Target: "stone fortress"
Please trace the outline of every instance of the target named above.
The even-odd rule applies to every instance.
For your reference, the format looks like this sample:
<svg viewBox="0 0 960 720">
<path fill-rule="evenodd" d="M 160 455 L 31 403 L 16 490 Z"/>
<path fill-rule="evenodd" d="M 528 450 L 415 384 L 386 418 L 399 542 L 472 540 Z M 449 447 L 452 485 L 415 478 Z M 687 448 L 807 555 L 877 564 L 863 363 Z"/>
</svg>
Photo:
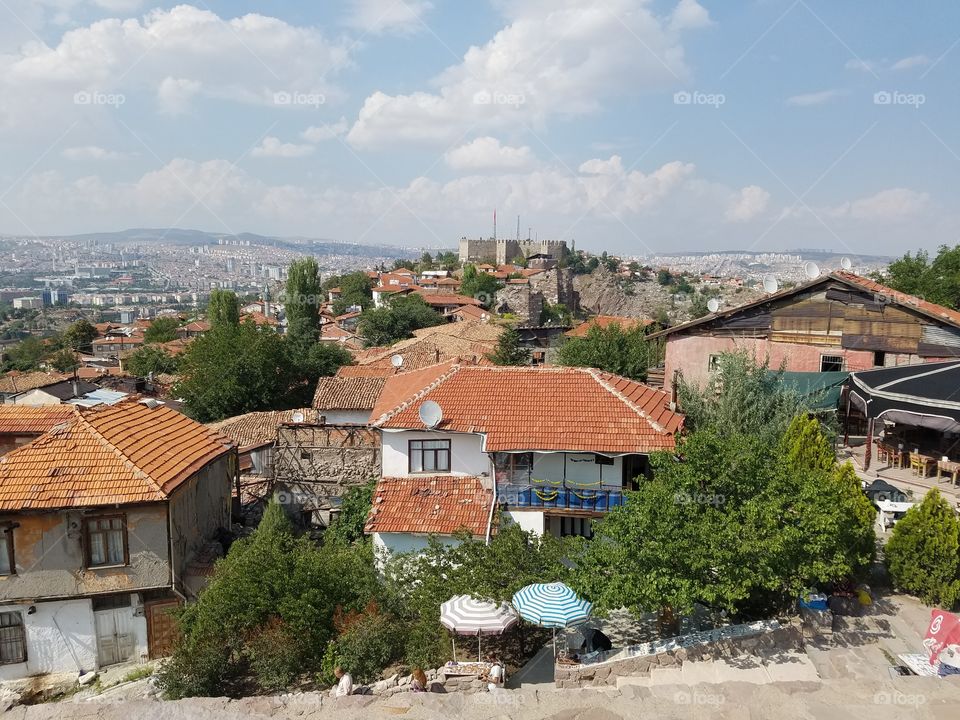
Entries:
<svg viewBox="0 0 960 720">
<path fill-rule="evenodd" d="M 567 243 L 563 240 L 546 240 L 489 238 L 471 239 L 462 236 L 459 242 L 459 261 L 464 262 L 489 262 L 496 265 L 501 265 L 509 263 L 515 258 L 521 255 L 525 257 L 536 254 L 544 254 L 559 259 L 567 248 Z"/>
</svg>

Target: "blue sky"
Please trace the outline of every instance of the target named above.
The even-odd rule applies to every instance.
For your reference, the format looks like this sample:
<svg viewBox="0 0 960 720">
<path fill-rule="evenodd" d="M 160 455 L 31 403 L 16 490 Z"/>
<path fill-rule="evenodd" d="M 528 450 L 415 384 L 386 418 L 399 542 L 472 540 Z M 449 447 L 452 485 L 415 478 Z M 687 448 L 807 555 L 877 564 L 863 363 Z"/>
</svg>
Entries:
<svg viewBox="0 0 960 720">
<path fill-rule="evenodd" d="M 458 236 L 490 235 L 494 207 L 504 235 L 515 233 L 516 217 L 541 237 L 575 239 L 579 247 L 637 255 L 684 250 L 830 248 L 844 254 L 901 252 L 957 242 L 960 133 L 955 79 L 960 61 L 960 6 L 954 3 L 668 0 L 344 0 L 340 2 L 238 2 L 154 3 L 137 0 L 0 0 L 0 232 L 22 234 L 76 233 L 139 226 L 179 226 L 433 247 L 454 245 Z"/>
</svg>

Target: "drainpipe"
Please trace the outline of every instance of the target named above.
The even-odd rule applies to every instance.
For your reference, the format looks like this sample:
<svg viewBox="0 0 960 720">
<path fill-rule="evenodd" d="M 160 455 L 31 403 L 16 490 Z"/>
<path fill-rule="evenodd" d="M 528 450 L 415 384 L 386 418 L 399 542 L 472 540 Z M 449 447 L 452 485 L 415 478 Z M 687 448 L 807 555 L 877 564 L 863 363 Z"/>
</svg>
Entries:
<svg viewBox="0 0 960 720">
<path fill-rule="evenodd" d="M 188 598 L 178 590 L 177 583 L 176 566 L 174 556 L 173 528 L 172 521 L 172 515 L 170 507 L 170 500 L 168 499 L 167 503 L 168 541 L 170 568 L 171 585 L 173 593 L 185 604 L 188 602 Z"/>
<path fill-rule="evenodd" d="M 491 505 L 488 519 L 485 544 L 489 545 L 491 541 L 492 531 L 492 525 L 495 509 L 497 505 L 497 501 L 498 491 L 495 465 L 492 459 L 488 453 L 488 460 L 490 465 L 491 475 L 493 486 L 493 492 Z"/>
</svg>

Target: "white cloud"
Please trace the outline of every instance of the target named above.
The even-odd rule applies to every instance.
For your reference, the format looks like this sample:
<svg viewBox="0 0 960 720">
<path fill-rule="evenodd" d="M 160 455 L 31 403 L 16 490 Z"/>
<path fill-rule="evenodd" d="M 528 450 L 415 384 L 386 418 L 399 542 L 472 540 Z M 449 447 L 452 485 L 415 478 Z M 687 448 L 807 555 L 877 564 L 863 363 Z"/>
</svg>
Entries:
<svg viewBox="0 0 960 720">
<path fill-rule="evenodd" d="M 345 41 L 329 42 L 317 29 L 294 26 L 275 18 L 254 14 L 228 19 L 189 5 L 180 5 L 167 10 L 155 9 L 138 19 L 109 18 L 66 32 L 53 47 L 34 42 L 12 53 L 0 54 L 0 126 L 32 127 L 39 122 L 62 121 L 73 116 L 87 117 L 105 108 L 76 106 L 73 99 L 77 92 L 99 92 L 124 95 L 132 100 L 138 95 L 158 95 L 164 109 L 183 110 L 185 100 L 194 95 L 235 102 L 273 106 L 278 92 L 326 95 L 327 100 L 343 94 L 327 80 L 350 60 Z"/>
<path fill-rule="evenodd" d="M 124 153 L 113 151 L 94 145 L 88 145 L 86 146 L 81 146 L 65 148 L 61 154 L 64 158 L 71 160 L 113 160 L 125 157 Z"/>
<path fill-rule="evenodd" d="M 356 147 L 386 146 L 399 140 L 450 144 L 473 129 L 490 132 L 498 129 L 540 125 L 553 115 L 580 115 L 597 111 L 607 99 L 639 95 L 652 89 L 666 87 L 686 78 L 688 73 L 678 33 L 664 26 L 668 21 L 655 18 L 645 0 L 612 0 L 601 5 L 591 0 L 527 0 L 496 5 L 506 14 L 507 24 L 486 44 L 469 48 L 461 63 L 447 68 L 434 81 L 435 90 L 393 96 L 378 90 L 367 97 L 347 138 Z"/>
<path fill-rule="evenodd" d="M 264 138 L 260 145 L 254 148 L 251 152 L 252 157 L 269 158 L 294 158 L 303 157 L 312 153 L 315 149 L 313 145 L 303 144 L 284 143 L 275 137 L 270 136 Z"/>
<path fill-rule="evenodd" d="M 787 105 L 803 107 L 821 105 L 845 94 L 844 92 L 836 89 L 831 89 L 818 92 L 797 95 L 789 97 L 785 101 Z"/>
<path fill-rule="evenodd" d="M 514 170 L 528 168 L 537 161 L 529 146 L 515 147 L 501 145 L 498 139 L 491 137 L 479 137 L 470 142 L 450 150 L 443 156 L 447 165 L 454 169 L 461 170 Z"/>
<path fill-rule="evenodd" d="M 743 187 L 737 194 L 731 197 L 725 213 L 726 220 L 733 222 L 745 222 L 755 218 L 766 210 L 770 197 L 770 193 L 761 187 L 754 185 Z"/>
<path fill-rule="evenodd" d="M 161 112 L 172 115 L 179 115 L 186 112 L 190 102 L 201 90 L 201 83 L 195 80 L 181 78 L 165 77 L 157 89 L 157 97 Z"/>
<path fill-rule="evenodd" d="M 706 27 L 712 24 L 712 21 L 707 10 L 695 0 L 680 0 L 672 12 L 670 18 L 670 28 L 675 30 L 694 29 Z"/>
<path fill-rule="evenodd" d="M 916 55 L 903 58 L 895 62 L 890 68 L 897 71 L 906 70 L 927 65 L 931 62 L 930 58 L 925 55 Z"/>
<path fill-rule="evenodd" d="M 317 143 L 336 138 L 345 134 L 349 128 L 346 118 L 342 118 L 335 123 L 309 127 L 301 133 L 301 137 L 305 140 L 311 143 Z"/>
<path fill-rule="evenodd" d="M 834 216 L 848 216 L 854 219 L 870 221 L 895 221 L 915 216 L 927 208 L 930 199 L 928 194 L 905 188 L 894 188 L 881 191 L 871 196 L 859 199 L 842 205 L 834 209 Z"/>
<path fill-rule="evenodd" d="M 421 19 L 432 7 L 432 3 L 422 0 L 349 0 L 350 9 L 346 21 L 349 26 L 362 31 L 374 34 L 392 33 L 405 34 L 421 30 L 423 26 Z"/>
</svg>

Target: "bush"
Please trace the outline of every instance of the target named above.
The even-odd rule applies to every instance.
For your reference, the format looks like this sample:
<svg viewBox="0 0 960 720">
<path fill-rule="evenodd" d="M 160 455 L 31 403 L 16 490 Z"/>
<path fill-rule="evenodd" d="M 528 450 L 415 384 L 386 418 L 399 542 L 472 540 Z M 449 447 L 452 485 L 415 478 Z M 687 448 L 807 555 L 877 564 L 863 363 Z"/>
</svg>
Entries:
<svg viewBox="0 0 960 720">
<path fill-rule="evenodd" d="M 931 488 L 920 505 L 911 508 L 895 526 L 885 549 L 886 561 L 893 582 L 898 588 L 915 595 L 925 602 L 952 608 L 960 598 L 960 525 L 948 501 L 941 496 L 937 488 Z"/>
<path fill-rule="evenodd" d="M 339 636 L 333 645 L 336 663 L 350 673 L 356 682 L 369 683 L 379 679 L 382 671 L 398 656 L 402 635 L 394 618 L 379 611 L 374 603 L 361 614 L 353 614 L 345 622 L 337 623 L 341 629 Z"/>
</svg>

